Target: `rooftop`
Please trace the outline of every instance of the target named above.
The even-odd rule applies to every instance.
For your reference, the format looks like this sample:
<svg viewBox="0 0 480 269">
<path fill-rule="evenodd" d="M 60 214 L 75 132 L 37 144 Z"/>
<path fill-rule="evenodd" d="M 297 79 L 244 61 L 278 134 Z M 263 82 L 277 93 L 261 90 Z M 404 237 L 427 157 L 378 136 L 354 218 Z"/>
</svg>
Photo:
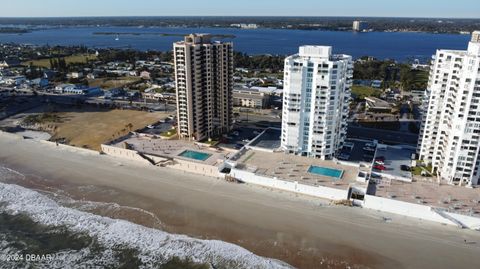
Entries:
<svg viewBox="0 0 480 269">
<path fill-rule="evenodd" d="M 317 46 L 307 45 L 305 46 L 300 46 L 299 49 L 299 56 L 304 57 L 314 57 L 329 58 L 332 53 L 332 47 L 330 46 Z"/>
<path fill-rule="evenodd" d="M 358 171 L 358 167 L 339 165 L 332 161 L 327 161 L 288 154 L 281 152 L 268 152 L 249 149 L 238 159 L 236 168 L 241 169 L 248 170 L 257 174 L 289 181 L 296 181 L 302 184 L 317 186 L 323 186 L 341 189 L 348 189 L 351 183 L 360 184 L 356 179 Z M 311 165 L 340 170 L 344 171 L 341 180 L 336 180 L 330 177 L 322 176 L 308 172 Z"/>
<path fill-rule="evenodd" d="M 430 177 L 420 181 L 409 182 L 405 182 L 393 180 L 382 180 L 377 186 L 375 195 L 380 197 L 389 198 L 406 202 L 425 205 L 435 207 L 445 208 L 449 211 L 480 217 L 480 190 L 455 186 L 439 183 L 436 178 Z"/>
<path fill-rule="evenodd" d="M 214 150 L 210 147 L 189 141 L 183 140 L 176 140 L 156 139 L 144 136 L 132 135 L 121 141 L 116 141 L 112 146 L 124 148 L 126 142 L 130 149 L 146 154 L 156 156 L 181 159 L 187 160 L 193 162 L 197 162 L 210 165 L 218 165 L 226 158 L 229 153 L 218 150 Z M 187 150 L 204 153 L 212 155 L 203 161 L 199 161 L 189 158 L 178 156 L 182 153 Z"/>
</svg>

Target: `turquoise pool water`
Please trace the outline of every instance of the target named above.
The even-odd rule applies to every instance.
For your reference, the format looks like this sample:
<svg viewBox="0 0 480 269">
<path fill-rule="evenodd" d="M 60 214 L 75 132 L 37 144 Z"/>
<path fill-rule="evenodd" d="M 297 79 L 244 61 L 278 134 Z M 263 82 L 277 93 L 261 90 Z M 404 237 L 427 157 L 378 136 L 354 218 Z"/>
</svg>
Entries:
<svg viewBox="0 0 480 269">
<path fill-rule="evenodd" d="M 211 156 L 211 154 L 200 152 L 188 150 L 186 150 L 181 153 L 181 154 L 178 155 L 184 157 L 201 161 L 205 161 L 207 159 Z"/>
<path fill-rule="evenodd" d="M 331 177 L 337 179 L 335 180 L 341 179 L 341 178 L 343 174 L 343 170 L 333 169 L 324 167 L 314 166 L 310 166 L 310 167 L 308 170 L 309 173 L 317 174 L 318 175 Z"/>
</svg>

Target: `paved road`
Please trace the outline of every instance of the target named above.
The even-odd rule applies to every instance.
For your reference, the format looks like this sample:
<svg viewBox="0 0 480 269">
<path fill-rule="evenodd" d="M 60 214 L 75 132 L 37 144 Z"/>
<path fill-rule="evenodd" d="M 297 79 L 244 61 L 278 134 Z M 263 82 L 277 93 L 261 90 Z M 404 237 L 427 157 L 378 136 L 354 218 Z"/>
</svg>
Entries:
<svg viewBox="0 0 480 269">
<path fill-rule="evenodd" d="M 410 133 L 384 130 L 378 129 L 350 126 L 348 127 L 347 136 L 350 138 L 357 138 L 371 140 L 375 139 L 386 143 L 393 144 L 407 144 L 416 145 L 418 140 L 418 135 Z"/>
</svg>

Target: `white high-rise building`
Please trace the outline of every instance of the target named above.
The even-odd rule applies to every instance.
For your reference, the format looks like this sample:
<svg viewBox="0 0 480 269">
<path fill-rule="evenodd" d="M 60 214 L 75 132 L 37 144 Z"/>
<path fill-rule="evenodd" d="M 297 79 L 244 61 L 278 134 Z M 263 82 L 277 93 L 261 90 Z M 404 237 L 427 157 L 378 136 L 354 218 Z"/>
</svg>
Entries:
<svg viewBox="0 0 480 269">
<path fill-rule="evenodd" d="M 220 135 L 230 130 L 232 125 L 233 105 L 233 47 L 231 42 L 212 42 L 209 34 L 192 34 L 185 37 L 184 41 L 174 43 L 175 77 L 176 85 L 178 134 L 180 138 L 196 140 L 202 140 Z"/>
<path fill-rule="evenodd" d="M 474 32 L 467 50 L 438 50 L 432 61 L 428 87 L 428 97 L 420 134 L 419 145 L 419 151 L 420 159 L 432 165 L 432 172 L 452 184 L 474 186 L 479 184 L 480 168 L 479 152 L 480 132 L 480 32 Z"/>
<path fill-rule="evenodd" d="M 285 59 L 282 127 L 281 145 L 284 152 L 324 159 L 331 159 L 342 145 L 346 137 L 347 123 L 353 73 L 352 57 L 348 55 L 332 55 L 332 48 L 328 46 L 300 46 L 298 54 L 290 56 Z"/>
<path fill-rule="evenodd" d="M 361 32 L 367 30 L 368 26 L 368 23 L 364 21 L 353 21 L 352 27 L 353 31 Z"/>
</svg>

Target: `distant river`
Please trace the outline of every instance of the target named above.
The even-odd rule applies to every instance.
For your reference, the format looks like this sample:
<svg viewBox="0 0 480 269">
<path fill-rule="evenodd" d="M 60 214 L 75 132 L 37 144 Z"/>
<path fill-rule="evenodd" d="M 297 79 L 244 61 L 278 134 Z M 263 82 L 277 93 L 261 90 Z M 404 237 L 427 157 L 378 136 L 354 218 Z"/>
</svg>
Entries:
<svg viewBox="0 0 480 269">
<path fill-rule="evenodd" d="M 292 54 L 297 52 L 300 45 L 328 45 L 333 46 L 334 52 L 349 54 L 356 58 L 366 55 L 373 56 L 381 59 L 390 58 L 402 61 L 416 58 L 423 61 L 427 60 L 435 53 L 436 49 L 465 49 L 469 39 L 468 35 L 418 33 L 394 33 L 378 32 L 364 33 L 306 30 L 266 29 L 245 30 L 226 28 L 173 28 L 163 27 L 149 28 L 127 27 L 77 27 L 73 28 L 59 28 L 35 31 L 24 34 L 0 34 L 0 43 L 10 42 L 34 44 L 67 45 L 85 45 L 89 47 L 101 48 L 110 47 L 125 48 L 129 47 L 140 50 L 171 50 L 173 42 L 181 40 L 181 36 L 164 36 L 160 33 L 171 34 L 208 33 L 223 35 L 234 35 L 233 42 L 236 50 L 250 54 Z M 119 35 L 119 40 L 115 40 L 117 35 L 103 35 L 93 34 L 98 32 L 105 33 L 124 33 Z M 136 33 L 136 35 L 126 33 Z"/>
</svg>

